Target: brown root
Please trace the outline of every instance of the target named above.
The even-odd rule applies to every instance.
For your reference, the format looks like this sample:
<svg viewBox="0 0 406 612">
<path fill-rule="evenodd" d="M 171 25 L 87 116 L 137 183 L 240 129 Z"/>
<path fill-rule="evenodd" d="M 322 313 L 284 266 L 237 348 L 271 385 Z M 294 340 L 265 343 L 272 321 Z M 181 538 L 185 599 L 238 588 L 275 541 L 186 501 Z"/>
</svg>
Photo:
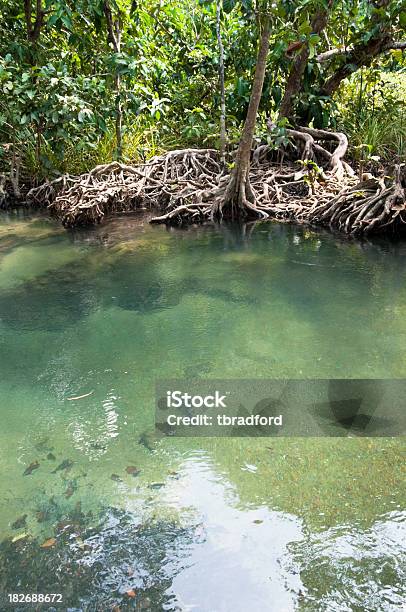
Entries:
<svg viewBox="0 0 406 612">
<path fill-rule="evenodd" d="M 27 197 L 29 203 L 47 207 L 51 213 L 59 217 L 66 228 L 80 225 L 100 223 L 106 215 L 117 212 L 156 207 L 170 211 L 194 198 L 197 193 L 200 198 L 203 191 L 215 185 L 221 176 L 221 169 L 216 150 L 187 149 L 171 151 L 165 155 L 152 158 L 148 163 L 131 166 L 116 162 L 95 167 L 92 171 L 77 177 L 64 176 L 30 190 Z"/>
<path fill-rule="evenodd" d="M 396 166 L 394 181 L 388 185 L 383 179 L 369 178 L 360 182 L 349 188 L 345 188 L 334 198 L 323 206 L 314 206 L 307 212 L 307 222 L 315 224 L 326 225 L 353 235 L 367 234 L 385 231 L 390 227 L 395 231 L 402 232 L 406 223 L 406 178 L 405 165 Z"/>
<path fill-rule="evenodd" d="M 211 149 L 194 149 L 178 150 L 153 158 L 148 163 L 132 166 L 114 162 L 96 167 L 90 172 L 77 177 L 64 176 L 31 190 L 28 197 L 30 203 L 47 207 L 67 227 L 98 223 L 112 213 L 152 208 L 162 212 L 150 222 L 178 225 L 225 219 L 263 220 L 272 219 L 279 221 L 324 225 L 355 235 L 386 231 L 392 227 L 394 232 L 404 230 L 406 223 L 405 191 L 406 187 L 405 165 L 397 167 L 394 180 L 372 178 L 359 182 L 343 157 L 347 144 L 340 134 L 330 138 L 335 146 L 329 152 L 327 132 L 300 127 L 299 135 L 291 135 L 300 147 L 300 157 L 311 155 L 325 168 L 321 172 L 305 164 L 287 160 L 283 165 L 269 158 L 270 147 L 261 144 L 253 153 L 250 171 L 224 174 L 218 153 Z"/>
</svg>

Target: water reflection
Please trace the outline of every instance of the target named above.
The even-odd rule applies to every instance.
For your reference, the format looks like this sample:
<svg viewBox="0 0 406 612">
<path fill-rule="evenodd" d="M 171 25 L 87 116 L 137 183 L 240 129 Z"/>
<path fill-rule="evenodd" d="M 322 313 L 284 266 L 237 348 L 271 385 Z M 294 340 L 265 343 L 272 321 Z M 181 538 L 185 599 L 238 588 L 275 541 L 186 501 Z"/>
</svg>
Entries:
<svg viewBox="0 0 406 612">
<path fill-rule="evenodd" d="M 303 538 L 301 522 L 293 515 L 271 510 L 264 505 L 242 510 L 237 507 L 235 492 L 214 470 L 208 458 L 198 453 L 183 462 L 179 469 L 181 475 L 161 501 L 180 510 L 189 507 L 201 522 L 204 530 L 201 543 L 193 547 L 188 563 L 188 567 L 174 578 L 172 588 L 177 597 L 187 609 L 196 609 L 202 612 L 227 611 L 266 610 L 270 612 L 294 610 L 302 585 L 299 575 L 286 569 L 291 562 L 289 545 Z"/>
<path fill-rule="evenodd" d="M 363 610 L 384 610 L 389 612 L 401 610 L 404 603 L 405 566 L 406 546 L 406 514 L 401 512 L 393 512 L 379 519 L 369 530 L 358 529 L 345 525 L 317 534 L 310 535 L 304 543 L 292 544 L 292 550 L 296 565 L 305 586 L 301 599 L 301 609 L 306 610 L 337 611 L 358 609 Z"/>
</svg>

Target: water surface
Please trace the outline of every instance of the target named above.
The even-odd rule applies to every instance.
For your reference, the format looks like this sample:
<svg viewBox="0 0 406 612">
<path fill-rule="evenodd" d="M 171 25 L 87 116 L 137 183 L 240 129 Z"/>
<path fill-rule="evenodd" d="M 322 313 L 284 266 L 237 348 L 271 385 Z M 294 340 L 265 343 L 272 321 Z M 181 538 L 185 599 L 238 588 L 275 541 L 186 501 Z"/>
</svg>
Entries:
<svg viewBox="0 0 406 612">
<path fill-rule="evenodd" d="M 66 606 L 87 610 L 133 609 L 219 611 L 352 610 L 400 610 L 404 596 L 404 505 L 401 440 L 380 438 L 270 439 L 158 439 L 154 432 L 154 389 L 156 378 L 401 378 L 406 376 L 406 244 L 385 242 L 359 243 L 296 226 L 260 224 L 252 228 L 202 227 L 182 231 L 150 226 L 146 217 L 116 218 L 95 229 L 67 232 L 49 219 L 27 215 L 5 214 L 0 219 L 0 406 L 2 421 L 0 436 L 0 567 L 4 572 L 2 591 L 36 589 L 60 585 Z M 70 568 L 61 580 L 51 569 L 58 563 Z M 39 546 L 54 536 L 57 543 L 48 549 Z M 25 468 L 37 461 L 40 466 L 24 477 Z M 19 569 L 24 558 L 30 569 L 24 577 Z M 124 594 L 134 588 L 136 598 Z M 12 528 L 20 517 L 23 525 Z"/>
</svg>

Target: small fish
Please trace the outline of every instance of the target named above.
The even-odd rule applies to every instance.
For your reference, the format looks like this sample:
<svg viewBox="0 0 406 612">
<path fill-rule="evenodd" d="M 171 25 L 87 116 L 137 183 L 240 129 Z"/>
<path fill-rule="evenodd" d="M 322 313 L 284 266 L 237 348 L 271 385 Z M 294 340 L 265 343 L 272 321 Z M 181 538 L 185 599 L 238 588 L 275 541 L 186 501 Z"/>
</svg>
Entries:
<svg viewBox="0 0 406 612">
<path fill-rule="evenodd" d="M 111 480 L 115 481 L 116 482 L 122 482 L 122 480 L 119 475 L 115 474 L 112 474 L 111 476 Z"/>
<path fill-rule="evenodd" d="M 49 437 L 47 436 L 39 441 L 35 444 L 35 448 L 40 451 L 46 449 L 46 445 L 49 440 Z"/>
<path fill-rule="evenodd" d="M 12 529 L 19 529 L 26 526 L 26 522 L 27 514 L 24 514 L 11 524 Z"/>
<path fill-rule="evenodd" d="M 148 450 L 152 452 L 154 449 L 154 440 L 151 434 L 146 433 L 145 431 L 139 438 L 138 442 L 142 445 Z"/>
<path fill-rule="evenodd" d="M 37 460 L 33 462 L 25 469 L 25 470 L 23 473 L 24 476 L 29 475 L 35 470 L 39 468 L 40 466 L 39 462 Z"/>
<path fill-rule="evenodd" d="M 36 514 L 37 522 L 40 523 L 41 523 L 47 520 L 48 516 L 48 513 L 45 511 L 37 511 Z"/>
<path fill-rule="evenodd" d="M 47 454 L 47 459 L 52 461 L 56 460 L 56 456 L 51 452 Z"/>
<path fill-rule="evenodd" d="M 153 482 L 155 483 L 151 483 L 149 486 L 150 489 L 159 489 L 165 486 L 165 483 L 161 482 Z"/>
<path fill-rule="evenodd" d="M 130 474 L 134 477 L 138 476 L 140 474 L 140 470 L 135 466 L 127 466 L 125 470 L 128 473 L 126 474 Z"/>
<path fill-rule="evenodd" d="M 70 483 L 67 488 L 64 494 L 65 496 L 65 498 L 70 498 L 74 493 L 76 489 L 73 485 L 74 484 Z"/>
<path fill-rule="evenodd" d="M 61 464 L 54 469 L 52 473 L 55 473 L 59 471 L 66 470 L 70 470 L 73 465 L 73 463 L 71 460 L 67 459 L 65 459 Z"/>
</svg>

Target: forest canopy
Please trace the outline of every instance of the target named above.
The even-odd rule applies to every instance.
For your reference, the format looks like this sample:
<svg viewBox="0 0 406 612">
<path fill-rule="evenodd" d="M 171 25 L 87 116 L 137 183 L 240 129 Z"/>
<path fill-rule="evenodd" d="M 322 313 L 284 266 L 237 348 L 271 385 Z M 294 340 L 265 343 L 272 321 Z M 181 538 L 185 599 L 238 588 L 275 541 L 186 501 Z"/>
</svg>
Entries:
<svg viewBox="0 0 406 612">
<path fill-rule="evenodd" d="M 141 2 L 122 0 L 83 0 L 76 2 L 53 0 L 20 1 L 8 0 L 1 3 L 0 66 L 0 131 L 3 144 L 14 143 L 30 171 L 44 175 L 53 170 L 79 171 L 119 154 L 128 159 L 142 159 L 161 150 L 184 144 L 207 146 L 219 145 L 220 93 L 218 83 L 219 53 L 216 21 L 219 17 L 224 59 L 226 124 L 229 139 L 235 142 L 247 111 L 255 65 L 261 13 L 267 13 L 270 21 L 269 53 L 260 107 L 261 116 L 276 119 L 281 113 L 300 124 L 332 129 L 343 124 L 355 131 L 354 104 L 358 106 L 360 121 L 366 109 L 379 115 L 389 110 L 402 134 L 402 142 L 387 142 L 388 153 L 401 155 L 404 145 L 404 104 L 399 86 L 404 82 L 406 12 L 402 0 L 352 1 L 285 1 L 272 3 L 226 0 L 215 2 L 204 0 L 148 0 Z M 122 144 L 116 142 L 115 121 L 120 113 Z M 258 133 L 266 131 L 264 120 L 259 122 Z M 363 128 L 373 130 L 376 124 Z M 347 104 L 343 109 L 343 94 Z"/>
</svg>

